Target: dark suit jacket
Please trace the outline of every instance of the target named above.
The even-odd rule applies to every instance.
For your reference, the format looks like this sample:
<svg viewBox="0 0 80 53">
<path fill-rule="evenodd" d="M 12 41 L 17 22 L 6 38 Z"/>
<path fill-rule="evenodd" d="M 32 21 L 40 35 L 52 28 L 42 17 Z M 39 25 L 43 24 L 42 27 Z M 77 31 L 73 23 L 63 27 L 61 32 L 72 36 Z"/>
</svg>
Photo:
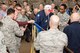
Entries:
<svg viewBox="0 0 80 53">
<path fill-rule="evenodd" d="M 68 37 L 68 47 L 73 51 L 75 52 L 73 53 L 80 53 L 80 23 L 76 21 L 77 22 L 73 22 L 68 26 L 64 28 L 64 33 L 66 33 Z"/>
</svg>

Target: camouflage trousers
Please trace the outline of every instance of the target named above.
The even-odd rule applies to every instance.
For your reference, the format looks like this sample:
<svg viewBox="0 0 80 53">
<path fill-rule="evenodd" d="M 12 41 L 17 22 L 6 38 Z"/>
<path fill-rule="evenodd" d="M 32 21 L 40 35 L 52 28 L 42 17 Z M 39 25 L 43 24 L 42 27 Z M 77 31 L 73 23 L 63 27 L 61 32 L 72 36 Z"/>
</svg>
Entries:
<svg viewBox="0 0 80 53">
<path fill-rule="evenodd" d="M 10 53 L 19 53 L 20 44 L 21 42 L 21 38 L 16 37 L 16 43 L 15 44 L 11 44 L 7 46 Z"/>
<path fill-rule="evenodd" d="M 19 47 L 18 49 L 17 45 L 11 45 L 7 47 L 10 53 L 19 53 Z"/>
</svg>

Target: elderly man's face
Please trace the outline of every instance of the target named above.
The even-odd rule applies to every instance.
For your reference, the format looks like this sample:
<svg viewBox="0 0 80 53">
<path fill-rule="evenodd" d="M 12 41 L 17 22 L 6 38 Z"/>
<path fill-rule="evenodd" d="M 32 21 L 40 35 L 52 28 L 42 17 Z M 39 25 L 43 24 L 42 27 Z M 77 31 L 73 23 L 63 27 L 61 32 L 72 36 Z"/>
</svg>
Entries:
<svg viewBox="0 0 80 53">
<path fill-rule="evenodd" d="M 65 10 L 64 6 L 60 6 L 60 12 L 63 13 L 65 12 Z"/>
<path fill-rule="evenodd" d="M 45 9 L 44 11 L 45 11 L 46 16 L 50 14 L 50 11 Z"/>
</svg>

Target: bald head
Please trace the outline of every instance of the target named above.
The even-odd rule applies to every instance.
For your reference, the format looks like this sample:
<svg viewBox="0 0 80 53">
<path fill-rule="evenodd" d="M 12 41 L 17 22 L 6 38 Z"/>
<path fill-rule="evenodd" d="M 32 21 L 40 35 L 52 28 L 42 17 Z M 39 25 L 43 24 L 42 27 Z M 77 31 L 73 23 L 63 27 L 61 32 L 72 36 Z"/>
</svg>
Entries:
<svg viewBox="0 0 80 53">
<path fill-rule="evenodd" d="M 52 15 L 50 18 L 50 23 L 49 21 L 50 27 L 52 27 L 56 26 L 57 27 L 59 23 L 59 17 L 56 15 Z"/>
<path fill-rule="evenodd" d="M 73 13 L 70 18 L 71 22 L 78 21 L 80 20 L 80 15 L 77 13 Z"/>
</svg>

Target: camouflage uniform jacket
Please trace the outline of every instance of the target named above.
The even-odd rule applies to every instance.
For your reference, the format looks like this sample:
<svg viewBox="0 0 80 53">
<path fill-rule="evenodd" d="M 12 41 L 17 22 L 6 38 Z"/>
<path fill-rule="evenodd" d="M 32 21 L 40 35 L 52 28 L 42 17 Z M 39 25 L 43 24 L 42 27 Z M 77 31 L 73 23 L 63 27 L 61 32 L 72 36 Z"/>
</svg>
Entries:
<svg viewBox="0 0 80 53">
<path fill-rule="evenodd" d="M 0 30 L 0 53 L 7 53 L 6 49 L 6 45 L 4 43 L 4 36 L 2 32 Z"/>
<path fill-rule="evenodd" d="M 8 46 L 12 45 L 16 45 L 17 41 L 16 40 L 16 36 L 14 35 L 21 36 L 23 35 L 23 31 L 21 31 L 21 30 L 16 22 L 17 21 L 12 20 L 9 16 L 6 16 L 3 20 L 2 18 L 3 26 L 2 25 L 1 29 L 4 34 L 5 40 L 5 44 Z"/>
<path fill-rule="evenodd" d="M 36 49 L 36 50 L 40 50 L 40 53 L 63 53 L 63 50 L 64 46 L 67 46 L 67 40 L 68 42 L 67 38 L 66 34 L 65 34 L 57 29 L 51 29 L 53 30 L 44 31 L 40 32 L 37 37 L 37 39 L 35 39 L 34 45 Z"/>
<path fill-rule="evenodd" d="M 29 20 L 27 16 L 25 15 L 23 15 L 19 13 L 18 16 L 19 17 L 15 20 L 20 21 L 24 22 Z"/>
<path fill-rule="evenodd" d="M 60 19 L 59 28 L 62 32 L 65 27 L 66 27 L 69 20 L 69 16 L 70 17 L 66 12 L 64 13 L 63 14 L 59 12 L 57 15 L 58 15 Z"/>
</svg>

